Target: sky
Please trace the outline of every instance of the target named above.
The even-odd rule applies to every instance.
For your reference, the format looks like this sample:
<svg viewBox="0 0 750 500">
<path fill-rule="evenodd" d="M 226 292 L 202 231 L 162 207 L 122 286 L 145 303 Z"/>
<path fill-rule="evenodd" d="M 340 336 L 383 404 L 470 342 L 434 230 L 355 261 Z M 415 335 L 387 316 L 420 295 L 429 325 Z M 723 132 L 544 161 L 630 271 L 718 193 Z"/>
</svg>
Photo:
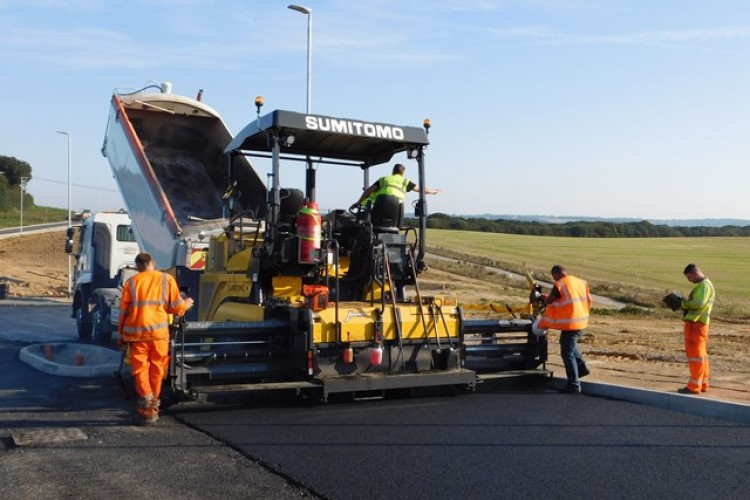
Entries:
<svg viewBox="0 0 750 500">
<path fill-rule="evenodd" d="M 750 5 L 746 0 L 324 0 L 303 0 L 312 11 L 312 113 L 419 127 L 426 117 L 432 122 L 426 160 L 426 186 L 441 192 L 428 198 L 428 212 L 469 215 L 498 214 L 677 219 L 725 218 L 750 219 L 747 187 L 750 175 Z M 156 82 L 172 82 L 173 92 L 193 97 L 203 88 L 203 101 L 219 112 L 230 131 L 236 133 L 255 117 L 254 97 L 263 95 L 265 113 L 278 108 L 303 112 L 306 106 L 307 16 L 287 8 L 289 1 L 265 0 L 0 0 L 0 154 L 27 161 L 33 168 L 28 190 L 38 205 L 67 208 L 68 141 L 59 131 L 70 133 L 71 209 L 109 210 L 125 206 L 101 151 L 112 92 L 137 89 Z M 321 208 L 346 208 L 359 197 L 362 181 L 358 175 L 320 168 L 317 195 Z M 304 187 L 300 167 L 282 167 L 282 186 Z M 372 174 L 387 174 L 398 157 Z M 263 180 L 271 167 L 254 163 Z M 405 159 L 408 173 L 416 174 L 416 164 Z"/>
</svg>

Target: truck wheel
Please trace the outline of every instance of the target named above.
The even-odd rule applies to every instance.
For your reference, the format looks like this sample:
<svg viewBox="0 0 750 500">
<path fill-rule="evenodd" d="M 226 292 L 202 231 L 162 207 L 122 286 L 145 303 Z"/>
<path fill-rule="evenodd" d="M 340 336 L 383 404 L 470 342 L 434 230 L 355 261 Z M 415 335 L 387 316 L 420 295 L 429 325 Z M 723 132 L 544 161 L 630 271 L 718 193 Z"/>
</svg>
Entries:
<svg viewBox="0 0 750 500">
<path fill-rule="evenodd" d="M 109 318 L 109 308 L 105 305 L 100 300 L 91 313 L 91 322 L 93 339 L 98 343 L 106 345 L 110 343 L 112 334 L 108 324 Z"/>
<path fill-rule="evenodd" d="M 91 334 L 92 326 L 86 310 L 80 306 L 75 309 L 74 314 L 76 322 L 78 334 L 80 339 L 84 340 L 88 340 L 91 338 Z"/>
</svg>

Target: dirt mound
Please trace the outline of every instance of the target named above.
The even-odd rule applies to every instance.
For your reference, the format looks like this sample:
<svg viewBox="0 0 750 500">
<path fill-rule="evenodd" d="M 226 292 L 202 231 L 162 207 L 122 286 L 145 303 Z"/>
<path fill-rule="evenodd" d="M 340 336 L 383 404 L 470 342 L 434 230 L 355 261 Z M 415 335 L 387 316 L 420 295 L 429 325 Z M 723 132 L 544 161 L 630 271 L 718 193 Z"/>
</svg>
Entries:
<svg viewBox="0 0 750 500">
<path fill-rule="evenodd" d="M 66 237 L 64 231 L 53 231 L 55 232 L 26 234 L 0 239 L 0 281 L 5 280 L 9 285 L 9 296 L 14 297 L 42 296 L 47 297 L 67 297 L 68 256 L 64 250 Z M 74 257 L 71 261 L 71 267 L 74 263 Z"/>
</svg>

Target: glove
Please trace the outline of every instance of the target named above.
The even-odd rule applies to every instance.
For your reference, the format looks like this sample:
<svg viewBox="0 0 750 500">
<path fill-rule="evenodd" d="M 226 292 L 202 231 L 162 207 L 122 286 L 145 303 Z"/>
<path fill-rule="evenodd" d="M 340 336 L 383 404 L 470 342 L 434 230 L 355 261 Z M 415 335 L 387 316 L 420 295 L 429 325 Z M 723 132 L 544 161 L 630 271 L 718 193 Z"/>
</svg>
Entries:
<svg viewBox="0 0 750 500">
<path fill-rule="evenodd" d="M 540 294 L 539 300 L 542 302 L 546 302 L 548 295 L 546 294 Z"/>
</svg>

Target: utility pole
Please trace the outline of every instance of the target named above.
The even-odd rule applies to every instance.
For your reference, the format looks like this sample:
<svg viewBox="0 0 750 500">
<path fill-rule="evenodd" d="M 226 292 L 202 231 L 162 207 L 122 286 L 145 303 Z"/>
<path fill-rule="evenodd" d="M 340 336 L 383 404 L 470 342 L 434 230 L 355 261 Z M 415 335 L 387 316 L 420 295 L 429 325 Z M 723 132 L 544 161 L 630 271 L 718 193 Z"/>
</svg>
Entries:
<svg viewBox="0 0 750 500">
<path fill-rule="evenodd" d="M 67 201 L 68 223 L 68 232 L 72 226 L 71 213 L 71 134 L 66 131 L 56 131 L 57 134 L 65 135 L 67 140 Z M 71 257 L 69 253 L 67 265 L 68 277 L 67 292 L 69 298 L 71 295 L 71 285 L 72 281 L 71 276 Z"/>
<path fill-rule="evenodd" d="M 21 195 L 20 206 L 20 220 L 19 237 L 23 231 L 23 203 L 24 199 L 25 191 L 29 177 L 21 177 L 20 180 Z"/>
</svg>

